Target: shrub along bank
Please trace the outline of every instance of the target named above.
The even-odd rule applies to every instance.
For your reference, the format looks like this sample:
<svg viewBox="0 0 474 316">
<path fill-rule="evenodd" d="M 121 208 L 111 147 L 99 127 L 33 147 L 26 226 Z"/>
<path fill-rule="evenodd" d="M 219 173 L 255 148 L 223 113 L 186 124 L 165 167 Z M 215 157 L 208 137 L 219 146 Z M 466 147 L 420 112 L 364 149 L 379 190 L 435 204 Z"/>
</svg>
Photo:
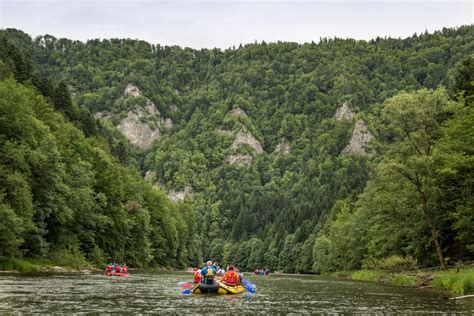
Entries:
<svg viewBox="0 0 474 316">
<path fill-rule="evenodd" d="M 432 288 L 458 295 L 474 294 L 474 266 L 466 266 L 454 267 L 447 270 L 424 270 L 420 269 L 416 260 L 409 256 L 391 256 L 386 258 L 366 260 L 363 265 L 363 269 L 349 272 L 339 272 L 332 274 L 333 276 L 358 280 L 418 288 Z"/>
<path fill-rule="evenodd" d="M 0 271 L 7 272 L 18 272 L 22 273 L 41 272 L 73 272 L 88 269 L 86 270 L 95 269 L 94 265 L 84 260 L 84 257 L 75 256 L 72 254 L 68 254 L 62 257 L 54 256 L 51 258 L 33 259 L 35 258 L 22 258 L 22 259 L 0 256 Z"/>
</svg>

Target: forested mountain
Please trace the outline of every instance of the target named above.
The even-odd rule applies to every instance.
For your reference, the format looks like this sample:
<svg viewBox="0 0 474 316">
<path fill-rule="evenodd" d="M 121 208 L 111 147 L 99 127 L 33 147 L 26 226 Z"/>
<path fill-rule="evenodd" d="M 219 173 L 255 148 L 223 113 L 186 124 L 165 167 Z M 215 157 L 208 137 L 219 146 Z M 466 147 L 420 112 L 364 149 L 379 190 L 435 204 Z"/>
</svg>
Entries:
<svg viewBox="0 0 474 316">
<path fill-rule="evenodd" d="M 183 204 L 170 204 L 164 192 L 143 181 L 137 168 L 120 164 L 120 155 L 113 156 L 115 141 L 122 142 L 108 128 L 96 123 L 86 109 L 79 107 L 72 101 L 66 86 L 62 82 L 56 85 L 38 73 L 32 60 L 3 36 L 0 40 L 0 253 L 0 260 L 6 257 L 51 258 L 57 262 L 91 262 L 103 264 L 107 260 L 126 260 L 135 266 L 159 265 L 168 266 L 184 266 L 197 257 L 196 238 L 197 234 L 191 208 Z"/>
<path fill-rule="evenodd" d="M 472 106 L 474 62 L 474 26 L 466 26 L 402 39 L 378 38 L 368 42 L 325 38 L 316 43 L 257 43 L 224 50 L 165 47 L 131 39 L 91 40 L 86 43 L 46 35 L 33 39 L 19 30 L 2 30 L 2 105 L 7 112 L 10 101 L 22 108 L 28 122 L 34 119 L 49 127 L 45 133 L 55 142 L 59 170 L 46 168 L 73 197 L 83 185 L 90 195 L 75 199 L 91 206 L 77 205 L 62 191 L 35 192 L 34 164 L 24 152 L 25 170 L 3 158 L 2 177 L 23 176 L 24 185 L 2 180 L 3 201 L 12 222 L 22 220 L 11 253 L 45 255 L 24 248 L 33 228 L 51 250 L 73 249 L 91 260 L 115 253 L 145 264 L 183 265 L 209 258 L 249 269 L 263 267 L 290 272 L 322 272 L 358 268 L 374 260 L 393 255 L 411 256 L 424 265 L 436 265 L 474 258 L 474 201 L 472 197 L 474 132 Z M 14 137 L 34 152 L 39 144 L 5 129 L 2 133 L 3 154 Z M 24 214 L 13 189 L 24 188 L 29 207 Z M 32 100 L 39 99 L 55 118 L 45 117 Z M 33 70 L 25 75 L 20 57 L 31 61 Z M 169 203 L 160 190 L 168 191 L 170 199 L 185 199 L 184 203 Z M 72 169 L 84 161 L 86 175 Z M 75 224 L 75 215 L 88 222 L 82 226 Z M 64 207 L 59 209 L 53 195 L 59 195 Z M 40 199 L 51 199 L 46 212 Z M 73 101 L 61 102 L 70 92 Z M 74 232 L 63 239 L 66 230 Z M 137 169 L 149 184 L 140 179 Z M 128 137 L 129 143 L 115 128 Z"/>
</svg>

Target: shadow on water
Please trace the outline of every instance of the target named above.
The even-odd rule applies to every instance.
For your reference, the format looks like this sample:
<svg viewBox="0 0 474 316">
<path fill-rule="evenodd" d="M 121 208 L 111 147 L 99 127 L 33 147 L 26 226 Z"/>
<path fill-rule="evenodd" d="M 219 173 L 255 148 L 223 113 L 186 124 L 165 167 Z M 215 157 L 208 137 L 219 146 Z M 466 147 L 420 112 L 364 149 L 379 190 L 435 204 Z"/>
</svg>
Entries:
<svg viewBox="0 0 474 316">
<path fill-rule="evenodd" d="M 207 313 L 277 313 L 284 314 L 295 313 L 299 314 L 348 312 L 357 313 L 463 313 L 470 314 L 474 312 L 474 300 L 454 301 L 444 299 L 443 294 L 434 291 L 420 290 L 371 283 L 314 276 L 285 276 L 249 277 L 251 281 L 257 285 L 257 294 L 244 293 L 237 295 L 182 295 L 183 290 L 177 282 L 191 280 L 191 274 L 166 272 L 146 272 L 136 271 L 131 278 L 107 277 L 101 274 L 60 274 L 0 275 L 0 314 L 15 312 L 36 313 L 119 313 L 192 313 L 196 314 Z"/>
</svg>

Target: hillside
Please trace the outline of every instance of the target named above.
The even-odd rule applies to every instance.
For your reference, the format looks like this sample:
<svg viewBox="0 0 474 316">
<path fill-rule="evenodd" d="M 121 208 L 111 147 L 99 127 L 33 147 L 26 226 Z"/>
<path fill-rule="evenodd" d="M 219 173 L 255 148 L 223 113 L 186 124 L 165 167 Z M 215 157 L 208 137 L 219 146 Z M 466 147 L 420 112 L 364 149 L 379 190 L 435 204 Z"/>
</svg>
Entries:
<svg viewBox="0 0 474 316">
<path fill-rule="evenodd" d="M 100 265 L 109 260 L 125 260 L 134 266 L 170 266 L 183 267 L 196 260 L 196 225 L 192 220 L 193 212 L 188 206 L 170 203 L 163 192 L 144 181 L 133 163 L 127 166 L 122 159 L 131 157 L 119 148 L 125 149 L 121 137 L 117 136 L 106 127 L 96 124 L 87 110 L 76 105 L 63 84 L 55 85 L 38 73 L 33 62 L 23 52 L 1 37 L 0 44 L 0 215 L 0 263 L 9 264 L 11 258 L 25 258 L 29 260 L 50 259 L 57 264 L 76 266 L 85 266 L 87 262 Z"/>
<path fill-rule="evenodd" d="M 117 212 L 126 212 L 128 201 L 147 201 L 154 193 L 159 195 L 170 219 L 171 231 L 158 238 L 162 221 L 153 222 L 152 204 L 138 202 L 137 212 L 144 212 L 145 224 L 126 227 L 152 227 L 141 240 L 148 252 L 128 255 L 133 244 L 120 245 L 120 254 L 161 265 L 183 265 L 209 258 L 225 263 L 234 263 L 246 270 L 261 267 L 290 272 L 321 272 L 360 268 L 366 261 L 394 255 L 412 256 L 422 265 L 438 265 L 445 261 L 474 260 L 474 238 L 472 184 L 472 99 L 474 26 L 463 27 L 416 35 L 406 39 L 379 38 L 369 41 L 323 39 L 318 43 L 258 43 L 225 50 L 165 47 L 131 39 L 90 40 L 86 43 L 46 35 L 33 39 L 19 30 L 3 30 L 0 36 L 31 59 L 37 75 L 57 86 L 63 86 L 85 118 L 95 115 L 97 125 L 123 134 L 87 134 L 90 128 L 65 110 L 65 124 L 91 142 L 100 137 L 113 148 L 103 155 L 115 155 L 112 168 L 134 174 L 121 183 L 120 190 L 109 189 Z M 7 89 L 27 89 L 31 95 L 37 92 L 15 74 L 16 83 L 2 74 Z M 79 238 L 74 249 L 93 256 L 87 242 Z M 92 168 L 91 182 L 108 175 L 104 170 Z M 109 256 L 116 249 L 115 244 L 98 247 Z M 135 233 L 115 227 L 113 232 L 126 237 Z M 11 72 L 4 55 L 0 55 L 7 73 Z M 153 190 L 167 192 L 171 202 Z M 90 228 L 99 236 L 106 232 L 98 228 Z M 9 209 L 15 210 L 14 201 L 7 200 Z M 88 158 L 88 164 L 96 164 L 96 158 Z M 63 222 L 46 223 L 53 228 Z M 102 214 L 92 207 L 91 214 Z M 80 209 L 70 205 L 73 213 Z"/>
</svg>

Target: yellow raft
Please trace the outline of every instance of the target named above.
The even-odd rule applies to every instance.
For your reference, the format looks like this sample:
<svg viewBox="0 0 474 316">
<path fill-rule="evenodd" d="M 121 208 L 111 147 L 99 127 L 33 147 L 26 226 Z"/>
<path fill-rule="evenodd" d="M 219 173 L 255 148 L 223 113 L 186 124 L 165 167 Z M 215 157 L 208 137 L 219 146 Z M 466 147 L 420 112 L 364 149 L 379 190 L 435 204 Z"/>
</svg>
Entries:
<svg viewBox="0 0 474 316">
<path fill-rule="evenodd" d="M 224 283 L 217 282 L 214 284 L 209 284 L 211 285 L 200 283 L 196 284 L 192 287 L 191 292 L 191 293 L 196 294 L 203 294 L 216 293 L 220 295 L 232 294 L 236 294 L 241 293 L 245 291 L 245 288 L 241 285 L 232 286 L 224 284 Z"/>
</svg>

